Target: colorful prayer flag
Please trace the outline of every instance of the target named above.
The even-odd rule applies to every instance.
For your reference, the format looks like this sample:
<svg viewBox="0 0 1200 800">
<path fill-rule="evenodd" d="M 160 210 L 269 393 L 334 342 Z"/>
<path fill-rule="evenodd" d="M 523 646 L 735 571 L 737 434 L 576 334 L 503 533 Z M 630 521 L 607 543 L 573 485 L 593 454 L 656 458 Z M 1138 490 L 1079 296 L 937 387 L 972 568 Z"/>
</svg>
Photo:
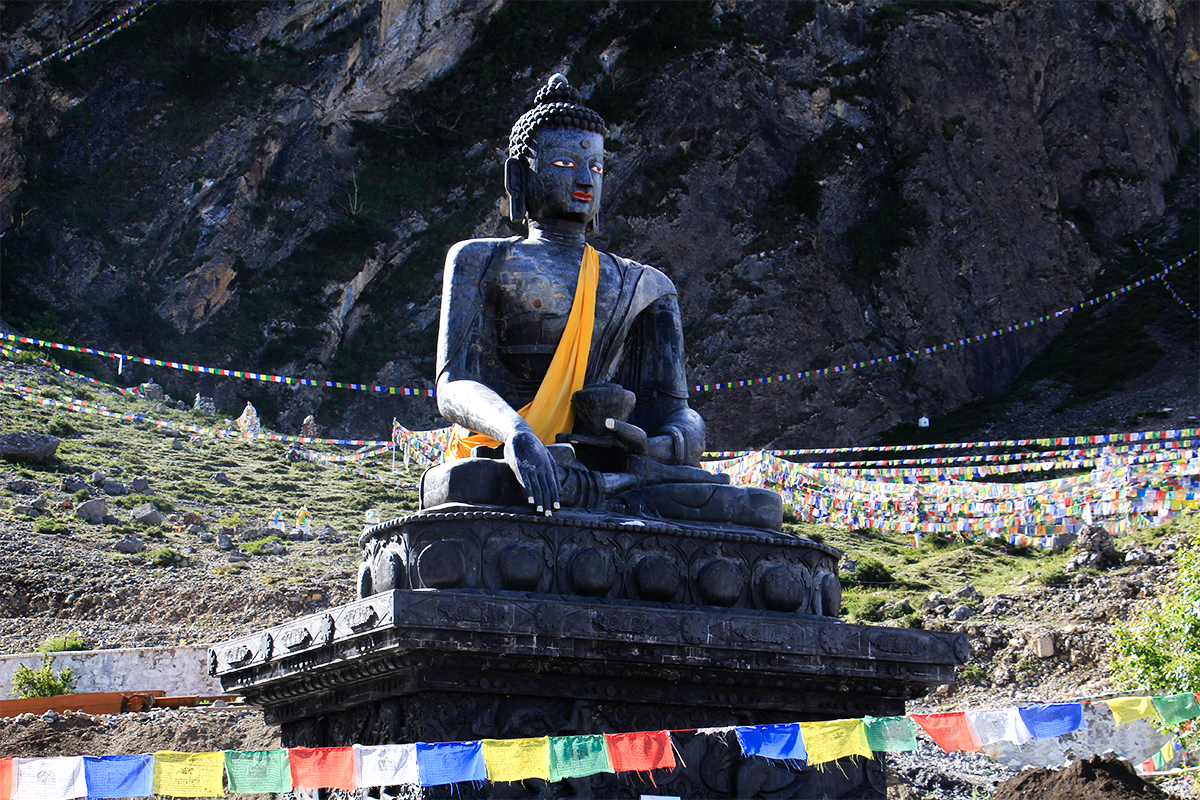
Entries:
<svg viewBox="0 0 1200 800">
<path fill-rule="evenodd" d="M 980 749 L 979 743 L 969 725 L 964 712 L 943 712 L 927 714 L 913 714 L 909 716 L 945 751 L 949 752 L 957 750 L 976 751 Z"/>
<path fill-rule="evenodd" d="M 482 756 L 481 742 L 417 743 L 417 757 L 420 782 L 421 786 L 432 786 L 471 781 L 485 781 L 487 777 L 486 767 Z"/>
<path fill-rule="evenodd" d="M 601 734 L 561 737 L 549 737 L 550 765 L 550 782 L 556 782 L 565 778 L 587 777 L 595 774 L 615 772 L 609 757 L 605 737 Z"/>
<path fill-rule="evenodd" d="M 1064 703 L 1060 704 L 1042 704 L 1018 708 L 1022 720 L 1034 739 L 1055 738 L 1079 729 L 1086 728 L 1082 712 L 1082 705 L 1078 703 Z"/>
<path fill-rule="evenodd" d="M 1156 716 L 1157 712 L 1150 697 L 1127 697 L 1115 698 L 1104 701 L 1112 713 L 1117 724 L 1122 725 L 1144 718 L 1152 718 Z"/>
<path fill-rule="evenodd" d="M 549 753 L 549 737 L 531 738 L 506 740 L 486 739 L 482 740 L 482 753 L 489 780 L 493 782 L 511 782 L 533 777 L 550 780 Z"/>
<path fill-rule="evenodd" d="M 183 798 L 223 796 L 224 757 L 222 752 L 194 753 L 167 751 L 158 751 L 154 755 L 153 793 Z"/>
<path fill-rule="evenodd" d="M 668 731 L 647 732 L 604 734 L 614 772 L 639 771 L 648 772 L 657 769 L 673 769 L 676 765 L 673 749 Z"/>
<path fill-rule="evenodd" d="M 291 791 L 292 785 L 290 762 L 287 750 L 249 751 L 227 750 L 224 754 L 230 792 L 242 794 L 261 793 L 282 793 Z"/>
<path fill-rule="evenodd" d="M 863 719 L 868 745 L 873 752 L 889 752 L 912 751 L 918 749 L 912 721 L 906 716 L 896 716 L 880 718 L 868 716 Z"/>
<path fill-rule="evenodd" d="M 867 740 L 865 727 L 862 719 L 799 723 L 809 765 L 817 765 L 852 755 L 873 756 Z"/>
<path fill-rule="evenodd" d="M 1152 698 L 1153 705 L 1167 726 L 1175 726 L 1185 721 L 1193 719 L 1200 715 L 1200 708 L 1194 694 L 1190 692 Z"/>
<path fill-rule="evenodd" d="M 807 754 L 798 723 L 757 726 L 735 726 L 734 731 L 743 754 L 747 756 L 757 756 L 789 762 L 798 768 L 807 760 Z"/>
<path fill-rule="evenodd" d="M 10 758 L 0 759 L 0 800 L 11 800 L 11 796 L 13 776 L 13 759 Z"/>
<path fill-rule="evenodd" d="M 288 749 L 292 785 L 294 789 L 305 790 L 325 788 L 351 790 L 357 788 L 355 784 L 354 755 L 351 747 L 335 747 L 315 748 L 297 747 Z"/>
<path fill-rule="evenodd" d="M 372 746 L 353 745 L 357 778 L 357 785 L 361 788 L 379 786 L 388 786 L 406 784 L 415 785 L 420 783 L 415 743 Z"/>
<path fill-rule="evenodd" d="M 1032 736 L 1016 708 L 1008 708 L 966 712 L 967 719 L 980 745 L 984 746 L 1002 741 L 1007 741 L 1017 745 L 1022 745 L 1032 740 Z"/>
<path fill-rule="evenodd" d="M 153 794 L 153 777 L 154 757 L 150 755 L 112 755 L 108 756 L 84 756 L 85 783 L 89 800 L 113 798 L 142 797 Z"/>
<path fill-rule="evenodd" d="M 83 757 L 77 757 L 19 758 L 14 760 L 11 794 L 12 800 L 69 800 L 85 796 L 87 792 L 84 776 Z"/>
</svg>

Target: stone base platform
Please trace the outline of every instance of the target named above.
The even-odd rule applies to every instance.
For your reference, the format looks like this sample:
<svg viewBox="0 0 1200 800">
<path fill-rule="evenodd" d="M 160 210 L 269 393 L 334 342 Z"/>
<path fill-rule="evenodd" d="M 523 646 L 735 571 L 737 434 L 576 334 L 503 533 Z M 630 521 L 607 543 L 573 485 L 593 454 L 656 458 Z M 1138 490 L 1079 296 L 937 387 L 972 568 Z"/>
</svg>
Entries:
<svg viewBox="0 0 1200 800">
<path fill-rule="evenodd" d="M 642 793 L 686 797 L 885 797 L 881 765 L 872 759 L 846 759 L 821 769 L 794 769 L 740 756 L 735 739 L 694 733 L 699 728 L 904 714 L 904 702 L 953 679 L 954 668 L 968 657 L 965 637 L 955 634 L 846 624 L 828 617 L 740 608 L 685 607 L 635 601 L 495 590 L 393 589 L 211 648 L 208 665 L 227 691 L 236 691 L 264 707 L 268 723 L 280 724 L 285 747 L 448 741 L 671 729 L 681 766 L 652 776 L 603 775 L 551 784 L 539 782 L 427 788 L 427 797 L 639 797 Z"/>
</svg>

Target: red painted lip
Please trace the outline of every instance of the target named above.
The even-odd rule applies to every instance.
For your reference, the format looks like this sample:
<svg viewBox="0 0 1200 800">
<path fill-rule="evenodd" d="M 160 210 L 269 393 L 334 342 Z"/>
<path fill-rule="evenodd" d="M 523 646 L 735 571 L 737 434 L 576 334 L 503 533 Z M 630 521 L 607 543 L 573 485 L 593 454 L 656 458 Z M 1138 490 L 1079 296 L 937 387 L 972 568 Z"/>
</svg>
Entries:
<svg viewBox="0 0 1200 800">
<path fill-rule="evenodd" d="M 591 193 L 581 191 L 577 191 L 572 193 L 573 197 L 582 201 L 589 202 L 592 200 L 593 196 Z"/>
</svg>

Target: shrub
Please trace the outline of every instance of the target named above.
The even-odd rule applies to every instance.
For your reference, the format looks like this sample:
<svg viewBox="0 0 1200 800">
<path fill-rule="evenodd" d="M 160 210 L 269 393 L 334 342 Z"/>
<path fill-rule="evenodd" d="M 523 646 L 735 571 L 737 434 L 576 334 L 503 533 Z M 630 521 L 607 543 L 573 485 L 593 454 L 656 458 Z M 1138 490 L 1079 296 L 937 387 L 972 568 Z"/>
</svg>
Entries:
<svg viewBox="0 0 1200 800">
<path fill-rule="evenodd" d="M 895 579 L 888 567 L 878 560 L 870 557 L 864 557 L 858 563 L 857 568 L 852 576 L 855 583 L 867 585 L 888 585 L 894 583 Z"/>
<path fill-rule="evenodd" d="M 33 527 L 35 531 L 40 534 L 53 535 L 63 534 L 69 532 L 69 526 L 65 521 L 48 516 L 42 516 L 36 520 Z"/>
<path fill-rule="evenodd" d="M 281 542 L 282 540 L 279 536 L 273 535 L 265 538 L 246 543 L 243 548 L 246 553 L 255 556 L 263 555 L 263 548 L 267 545 L 274 542 Z"/>
<path fill-rule="evenodd" d="M 1066 585 L 1069 581 L 1069 577 L 1062 569 L 1055 569 L 1044 572 L 1040 579 L 1043 584 L 1047 586 L 1057 586 Z"/>
<path fill-rule="evenodd" d="M 158 567 L 170 567 L 182 562 L 183 558 L 179 553 L 170 548 L 161 548 L 150 554 L 149 559 L 151 564 Z"/>
<path fill-rule="evenodd" d="M 91 493 L 86 489 L 78 489 L 73 495 L 73 500 L 77 503 L 82 503 L 91 499 Z"/>
<path fill-rule="evenodd" d="M 37 651 L 45 653 L 69 651 L 84 650 L 88 648 L 88 644 L 78 632 L 71 632 L 64 635 L 52 637 L 43 642 L 37 647 Z"/>
<path fill-rule="evenodd" d="M 72 435 L 78 432 L 70 423 L 70 421 L 60 416 L 55 416 L 48 422 L 45 433 L 62 438 Z"/>
<path fill-rule="evenodd" d="M 48 697 L 73 693 L 76 678 L 72 670 L 68 668 L 62 670 L 56 675 L 53 670 L 53 656 L 44 652 L 40 668 L 32 669 L 23 665 L 19 665 L 13 676 L 13 689 L 10 694 L 24 699 L 29 698 Z"/>
<path fill-rule="evenodd" d="M 1163 591 L 1154 602 L 1144 604 L 1135 610 L 1129 622 L 1116 627 L 1114 631 L 1114 671 L 1119 682 L 1130 689 L 1170 694 L 1194 691 L 1200 684 L 1200 533 L 1193 533 L 1180 548 L 1177 555 L 1179 569 L 1174 586 Z M 1200 743 L 1200 733 L 1193 725 L 1188 738 L 1193 746 Z"/>
</svg>

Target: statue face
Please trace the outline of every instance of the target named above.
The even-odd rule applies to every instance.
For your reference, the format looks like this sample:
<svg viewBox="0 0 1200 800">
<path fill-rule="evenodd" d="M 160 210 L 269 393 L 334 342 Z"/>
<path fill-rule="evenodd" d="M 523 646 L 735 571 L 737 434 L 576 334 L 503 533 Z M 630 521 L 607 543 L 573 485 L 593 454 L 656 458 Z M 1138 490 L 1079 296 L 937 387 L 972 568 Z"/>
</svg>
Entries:
<svg viewBox="0 0 1200 800">
<path fill-rule="evenodd" d="M 602 134 L 570 128 L 544 128 L 535 132 L 534 137 L 537 156 L 528 173 L 529 181 L 525 196 L 528 215 L 534 219 L 562 219 L 586 223 L 591 221 L 599 211 L 603 181 L 604 159 L 604 143 Z"/>
</svg>

